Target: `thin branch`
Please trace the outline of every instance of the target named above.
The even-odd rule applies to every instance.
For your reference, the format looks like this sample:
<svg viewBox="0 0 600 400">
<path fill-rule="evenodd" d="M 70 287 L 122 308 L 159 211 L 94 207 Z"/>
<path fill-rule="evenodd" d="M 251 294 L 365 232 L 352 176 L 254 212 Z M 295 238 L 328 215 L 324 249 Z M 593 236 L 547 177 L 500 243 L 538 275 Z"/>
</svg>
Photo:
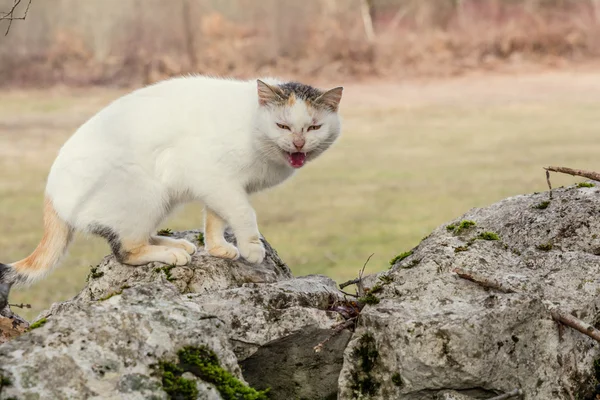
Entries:
<svg viewBox="0 0 600 400">
<path fill-rule="evenodd" d="M 504 293 L 515 293 L 515 290 L 511 288 L 505 287 L 502 283 L 497 280 L 481 276 L 476 274 L 471 271 L 467 271 L 461 268 L 457 268 L 453 270 L 458 276 L 462 278 L 478 284 L 485 287 L 494 289 L 500 291 Z"/>
<path fill-rule="evenodd" d="M 600 331 L 596 329 L 591 325 L 563 311 L 556 307 L 552 307 L 550 310 L 551 315 L 553 319 L 578 331 L 582 333 L 599 342 L 600 342 Z"/>
<path fill-rule="evenodd" d="M 374 253 L 372 253 L 367 259 L 364 264 L 360 272 L 359 273 L 358 282 L 356 283 L 357 287 L 357 291 L 358 297 L 363 297 L 366 293 L 362 280 L 364 273 L 364 271 L 367 265 Z"/>
<path fill-rule="evenodd" d="M 23 308 L 27 308 L 29 309 L 31 308 L 31 304 L 26 304 L 22 303 L 20 304 L 7 304 L 11 307 Z"/>
<path fill-rule="evenodd" d="M 522 396 L 523 394 L 522 390 L 520 389 L 515 389 L 510 392 L 504 393 L 506 394 L 501 395 L 488 399 L 489 400 L 503 400 L 518 396 Z"/>
<path fill-rule="evenodd" d="M 600 181 L 600 173 L 592 171 L 582 170 L 569 168 L 565 167 L 560 167 L 551 166 L 543 168 L 547 171 L 562 173 L 567 174 L 574 176 L 578 176 L 587 178 L 596 181 Z"/>
<path fill-rule="evenodd" d="M 359 278 L 354 278 L 356 279 L 349 280 L 343 283 L 339 284 L 339 288 L 342 289 L 343 289 L 348 286 L 355 284 L 356 284 L 359 282 Z"/>
<path fill-rule="evenodd" d="M 15 17 L 14 14 L 17 8 L 23 0 L 14 0 L 13 4 L 10 10 L 6 12 L 0 12 L 0 21 L 6 20 L 9 21 L 7 29 L 5 33 L 5 37 L 9 33 L 12 23 L 12 21 L 17 20 L 25 20 L 31 4 L 32 0 L 29 0 L 25 10 L 23 16 L 19 17 Z"/>
<path fill-rule="evenodd" d="M 550 179 L 550 171 L 548 170 L 546 170 L 546 178 L 549 189 L 549 197 L 551 201 L 552 199 L 552 187 Z"/>
</svg>

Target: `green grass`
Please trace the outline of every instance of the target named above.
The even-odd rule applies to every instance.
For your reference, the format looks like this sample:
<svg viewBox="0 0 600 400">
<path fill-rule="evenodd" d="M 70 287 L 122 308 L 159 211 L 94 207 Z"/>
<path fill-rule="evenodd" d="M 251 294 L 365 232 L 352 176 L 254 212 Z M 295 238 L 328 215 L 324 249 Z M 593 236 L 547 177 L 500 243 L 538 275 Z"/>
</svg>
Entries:
<svg viewBox="0 0 600 400">
<path fill-rule="evenodd" d="M 478 90 L 479 97 L 462 95 L 451 101 L 443 101 L 443 95 L 456 95 L 443 81 L 433 90 L 425 88 L 426 95 L 405 95 L 401 87 L 391 93 L 378 93 L 386 86 L 374 86 L 372 97 L 386 99 L 372 104 L 362 99 L 368 89 L 347 87 L 342 104 L 344 131 L 342 139 L 318 160 L 299 171 L 298 175 L 282 186 L 260 194 L 253 198 L 262 232 L 297 275 L 316 273 L 326 274 L 339 281 L 354 278 L 369 255 L 375 253 L 365 269 L 367 273 L 387 269 L 391 258 L 419 243 L 422 237 L 438 226 L 458 217 L 473 207 L 484 206 L 509 196 L 547 190 L 543 166 L 560 165 L 576 168 L 599 170 L 598 158 L 600 143 L 597 138 L 600 91 L 586 91 L 586 97 L 569 96 L 571 75 L 566 74 L 560 85 L 547 86 L 557 93 L 531 98 L 520 93 L 521 84 L 508 76 L 502 83 L 502 96 L 510 101 L 496 100 L 497 91 L 480 77 L 466 83 L 459 90 Z M 0 106 L 10 103 L 10 112 L 0 112 L 0 148 L 0 227 L 0 262 L 12 262 L 25 256 L 34 249 L 41 236 L 41 208 L 46 175 L 58 149 L 76 127 L 118 93 L 92 92 L 87 97 L 66 92 L 61 96 L 38 91 L 27 98 L 23 93 L 0 93 Z M 26 289 L 16 287 L 11 293 L 11 303 L 32 303 L 32 309 L 22 314 L 30 318 L 55 301 L 67 299 L 83 287 L 89 271 L 110 249 L 102 239 L 78 237 L 63 264 L 45 279 Z M 202 224 L 201 205 L 191 205 L 163 225 L 174 230 L 197 228 Z M 551 181 L 555 187 L 575 182 L 577 178 L 554 174 Z"/>
</svg>

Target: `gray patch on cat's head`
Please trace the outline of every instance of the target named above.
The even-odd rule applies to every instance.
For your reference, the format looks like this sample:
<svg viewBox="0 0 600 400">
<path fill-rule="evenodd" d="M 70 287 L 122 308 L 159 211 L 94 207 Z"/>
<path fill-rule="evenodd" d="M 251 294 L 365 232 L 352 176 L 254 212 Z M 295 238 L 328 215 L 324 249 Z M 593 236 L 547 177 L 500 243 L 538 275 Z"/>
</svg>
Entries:
<svg viewBox="0 0 600 400">
<path fill-rule="evenodd" d="M 310 102 L 315 102 L 323 93 L 322 91 L 314 87 L 297 82 L 286 82 L 277 86 L 282 90 L 285 100 L 289 99 L 293 95 L 297 99 L 304 100 Z"/>
<path fill-rule="evenodd" d="M 304 101 L 312 108 L 337 112 L 337 106 L 339 101 L 332 101 L 329 95 L 331 91 L 323 91 L 308 85 L 297 82 L 288 82 L 275 85 L 269 85 L 259 80 L 258 79 L 259 100 L 263 105 L 282 106 L 292 106 L 298 100 Z"/>
</svg>

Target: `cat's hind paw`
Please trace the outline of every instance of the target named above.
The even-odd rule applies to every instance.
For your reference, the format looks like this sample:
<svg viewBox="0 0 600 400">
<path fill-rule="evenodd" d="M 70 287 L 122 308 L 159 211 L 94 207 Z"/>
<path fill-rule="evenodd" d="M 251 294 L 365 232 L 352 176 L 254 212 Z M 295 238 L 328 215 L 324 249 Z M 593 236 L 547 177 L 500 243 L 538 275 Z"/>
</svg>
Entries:
<svg viewBox="0 0 600 400">
<path fill-rule="evenodd" d="M 185 265 L 191 262 L 191 255 L 185 250 L 181 248 L 169 248 L 171 247 L 165 249 L 165 250 L 160 256 L 161 259 L 157 260 L 166 264 L 180 266 Z"/>
<path fill-rule="evenodd" d="M 185 239 L 177 239 L 168 237 L 158 236 L 153 236 L 151 242 L 155 245 L 178 248 L 185 250 L 190 255 L 195 253 L 197 249 L 195 245 Z"/>
</svg>

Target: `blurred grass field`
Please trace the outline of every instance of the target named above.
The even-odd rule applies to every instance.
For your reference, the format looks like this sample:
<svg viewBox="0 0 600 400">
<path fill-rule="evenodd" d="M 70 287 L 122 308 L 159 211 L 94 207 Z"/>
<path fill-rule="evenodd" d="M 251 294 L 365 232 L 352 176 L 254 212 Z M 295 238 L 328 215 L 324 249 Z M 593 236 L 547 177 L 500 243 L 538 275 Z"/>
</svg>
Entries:
<svg viewBox="0 0 600 400">
<path fill-rule="evenodd" d="M 254 200 L 262 232 L 297 275 L 316 273 L 328 275 L 339 281 L 354 277 L 368 256 L 375 253 L 366 269 L 371 273 L 387 268 L 389 258 L 414 246 L 435 227 L 475 207 L 483 206 L 509 196 L 547 189 L 542 166 L 558 165 L 600 170 L 600 72 L 572 71 L 527 75 L 466 77 L 449 80 L 397 84 L 367 83 L 346 85 L 343 102 L 344 131 L 341 140 L 319 160 L 306 167 L 293 179 L 279 187 L 256 196 Z M 59 147 L 82 122 L 123 92 L 115 89 L 58 89 L 43 91 L 3 91 L 0 98 L 0 261 L 12 263 L 33 251 L 41 236 L 41 207 L 46 175 Z M 70 298 L 82 288 L 91 265 L 95 265 L 110 249 L 102 239 L 78 237 L 62 265 L 45 279 L 28 288 L 14 288 L 11 303 L 31 303 L 33 307 L 22 314 L 30 319 L 53 302 Z M 191 204 L 163 226 L 175 229 L 200 228 L 202 221 L 201 206 Z M 571 177 L 553 176 L 553 182 L 556 186 L 577 181 Z"/>
</svg>

